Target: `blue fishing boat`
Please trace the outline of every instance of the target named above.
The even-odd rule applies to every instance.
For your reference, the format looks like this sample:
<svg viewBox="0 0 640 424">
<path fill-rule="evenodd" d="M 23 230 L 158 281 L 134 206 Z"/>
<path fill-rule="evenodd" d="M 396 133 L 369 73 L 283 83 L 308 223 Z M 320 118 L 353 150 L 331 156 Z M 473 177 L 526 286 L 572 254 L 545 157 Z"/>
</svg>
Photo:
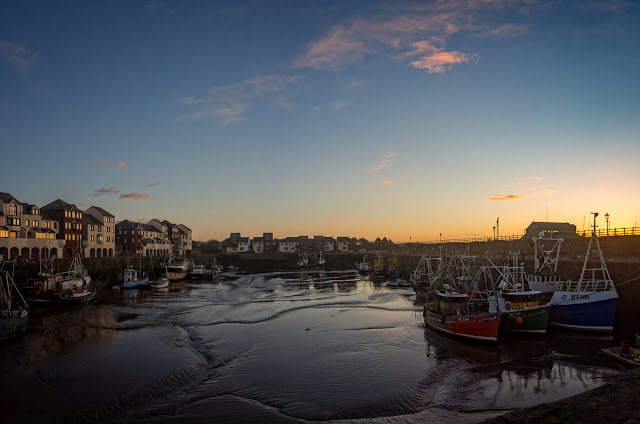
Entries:
<svg viewBox="0 0 640 424">
<path fill-rule="evenodd" d="M 26 332 L 28 320 L 28 309 L 27 304 L 15 285 L 13 278 L 13 267 L 11 272 L 4 270 L 4 262 L 1 270 L 0 268 L 0 341 L 16 337 Z M 16 265 L 14 260 L 11 264 Z"/>
<path fill-rule="evenodd" d="M 598 239 L 594 232 L 589 243 L 579 281 L 563 280 L 559 281 L 550 301 L 552 308 L 549 322 L 554 325 L 574 329 L 601 331 L 613 331 L 613 327 L 618 300 L 618 294 L 607 268 Z M 594 213 L 594 230 L 595 228 L 595 219 L 599 213 Z"/>
<path fill-rule="evenodd" d="M 130 267 L 124 270 L 124 279 L 122 287 L 125 288 L 140 288 L 149 287 L 150 283 L 149 279 L 146 275 L 141 278 L 139 276 L 139 271 L 134 269 L 132 265 Z"/>
</svg>

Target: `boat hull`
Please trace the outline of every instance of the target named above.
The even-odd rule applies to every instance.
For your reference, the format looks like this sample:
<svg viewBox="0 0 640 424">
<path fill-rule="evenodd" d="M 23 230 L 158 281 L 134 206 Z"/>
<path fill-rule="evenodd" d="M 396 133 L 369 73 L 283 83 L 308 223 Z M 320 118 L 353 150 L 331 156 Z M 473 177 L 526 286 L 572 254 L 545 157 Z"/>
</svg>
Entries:
<svg viewBox="0 0 640 424">
<path fill-rule="evenodd" d="M 502 314 L 501 321 L 501 329 L 504 331 L 526 333 L 530 333 L 545 334 L 547 329 L 548 324 L 551 313 L 551 305 L 538 306 L 538 307 L 516 310 L 508 312 Z"/>
<path fill-rule="evenodd" d="M 458 316 L 446 316 L 433 311 L 427 310 L 424 313 L 424 321 L 426 325 L 433 329 L 444 333 L 463 338 L 489 342 L 496 342 L 498 337 L 498 333 L 500 326 L 500 313 Z"/>
<path fill-rule="evenodd" d="M 182 271 L 175 270 L 171 270 L 167 269 L 165 273 L 165 278 L 166 278 L 170 281 L 177 281 L 185 279 L 187 274 L 186 271 L 180 270 Z"/>
<path fill-rule="evenodd" d="M 11 315 L 7 317 L 0 317 L 0 341 L 9 339 L 15 337 L 19 336 L 25 333 L 27 328 L 28 318 L 28 311 L 24 310 L 25 311 L 13 311 Z"/>
<path fill-rule="evenodd" d="M 553 296 L 551 302 L 552 306 L 550 320 L 550 324 L 567 328 L 596 331 L 613 331 L 614 322 L 618 299 L 618 294 L 614 291 L 586 292 L 564 292 L 556 291 Z"/>
<path fill-rule="evenodd" d="M 140 280 L 134 281 L 124 281 L 122 287 L 125 288 L 140 288 L 145 287 L 149 285 L 149 281 L 148 277 Z"/>
<path fill-rule="evenodd" d="M 74 295 L 66 297 L 60 296 L 60 303 L 63 305 L 80 305 L 89 303 L 90 301 L 94 299 L 96 295 L 96 290 L 80 295 Z"/>
</svg>

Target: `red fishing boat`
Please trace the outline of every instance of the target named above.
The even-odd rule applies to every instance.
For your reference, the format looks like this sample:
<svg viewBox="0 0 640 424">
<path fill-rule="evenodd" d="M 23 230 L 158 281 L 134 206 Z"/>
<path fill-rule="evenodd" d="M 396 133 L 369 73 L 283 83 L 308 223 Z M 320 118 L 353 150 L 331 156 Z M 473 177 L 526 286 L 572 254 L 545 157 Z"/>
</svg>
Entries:
<svg viewBox="0 0 640 424">
<path fill-rule="evenodd" d="M 424 306 L 423 315 L 425 324 L 431 328 L 438 331 L 460 337 L 465 338 L 496 343 L 500 326 L 500 315 L 497 311 L 495 302 L 490 300 L 484 292 L 475 291 L 470 295 L 449 290 L 439 290 L 434 293 L 434 300 Z"/>
</svg>

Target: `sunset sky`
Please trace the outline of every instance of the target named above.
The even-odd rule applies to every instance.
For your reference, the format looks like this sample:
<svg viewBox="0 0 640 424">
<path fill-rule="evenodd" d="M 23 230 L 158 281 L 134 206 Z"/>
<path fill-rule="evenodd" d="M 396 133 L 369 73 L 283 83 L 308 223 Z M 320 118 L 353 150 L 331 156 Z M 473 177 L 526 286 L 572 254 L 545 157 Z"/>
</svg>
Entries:
<svg viewBox="0 0 640 424">
<path fill-rule="evenodd" d="M 612 228 L 640 224 L 640 5 L 631 1 L 456 0 L 428 2 L 294 1 L 199 1 L 0 2 L 0 138 L 2 165 L 0 190 L 41 206 L 59 197 L 82 208 L 99 205 L 121 220 L 165 219 L 190 226 L 196 240 L 223 239 L 235 231 L 249 237 L 272 231 L 276 237 L 314 235 L 375 238 L 385 236 L 397 241 L 423 241 L 457 237 L 490 236 L 498 216 L 501 235 L 521 234 L 531 221 L 567 221 L 581 228 L 592 212 L 610 213 Z"/>
</svg>

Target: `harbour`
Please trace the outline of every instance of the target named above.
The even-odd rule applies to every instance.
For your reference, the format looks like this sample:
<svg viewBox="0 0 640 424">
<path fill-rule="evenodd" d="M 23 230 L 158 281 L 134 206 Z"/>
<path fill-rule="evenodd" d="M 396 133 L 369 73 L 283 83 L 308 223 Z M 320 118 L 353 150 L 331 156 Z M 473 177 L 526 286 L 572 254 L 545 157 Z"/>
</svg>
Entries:
<svg viewBox="0 0 640 424">
<path fill-rule="evenodd" d="M 127 422 L 131 420 L 156 423 L 190 421 L 263 422 L 480 422 L 514 410 L 563 399 L 616 380 L 626 369 L 598 352 L 614 343 L 617 334 L 595 334 L 552 328 L 544 336 L 504 335 L 493 347 L 448 337 L 424 326 L 421 303 L 412 288 L 392 287 L 351 270 L 325 270 L 253 271 L 227 272 L 217 281 L 176 281 L 164 289 L 123 289 L 117 292 L 104 285 L 93 302 L 83 306 L 34 308 L 30 312 L 29 331 L 21 338 L 2 346 L 0 368 L 3 395 L 0 399 L 0 417 L 4 421 L 27 418 L 39 422 Z"/>
</svg>

